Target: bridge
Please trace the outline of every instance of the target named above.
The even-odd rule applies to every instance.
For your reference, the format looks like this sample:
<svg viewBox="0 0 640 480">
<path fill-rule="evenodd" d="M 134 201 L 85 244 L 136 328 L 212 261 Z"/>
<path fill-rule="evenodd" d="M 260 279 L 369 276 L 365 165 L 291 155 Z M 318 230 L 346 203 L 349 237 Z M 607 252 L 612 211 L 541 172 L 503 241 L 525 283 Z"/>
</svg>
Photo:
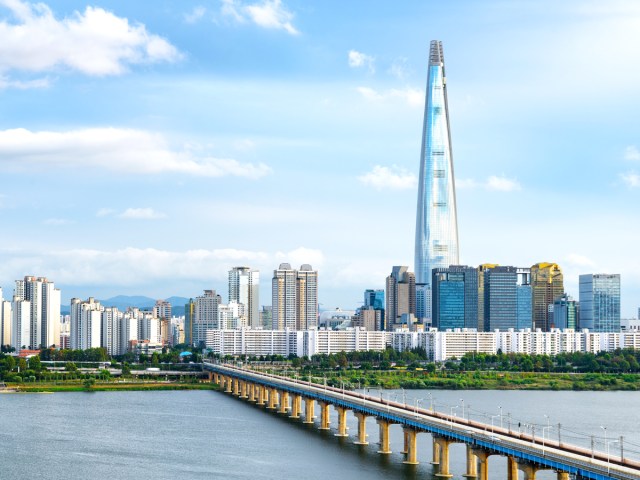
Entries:
<svg viewBox="0 0 640 480">
<path fill-rule="evenodd" d="M 367 445 L 366 418 L 374 417 L 379 427 L 380 454 L 391 454 L 389 430 L 393 424 L 403 428 L 405 464 L 417 464 L 417 436 L 421 433 L 430 433 L 433 443 L 433 463 L 439 477 L 452 477 L 449 466 L 449 449 L 451 444 L 462 443 L 466 445 L 466 477 L 488 480 L 488 463 L 491 455 L 507 456 L 507 476 L 509 480 L 517 480 L 519 471 L 523 472 L 525 480 L 535 480 L 537 471 L 552 470 L 556 472 L 558 480 L 579 479 L 640 479 L 640 463 L 627 459 L 544 438 L 540 441 L 539 437 L 434 411 L 406 405 L 359 393 L 237 367 L 205 361 L 203 368 L 208 374 L 211 381 L 219 385 L 222 391 L 282 414 L 290 414 L 290 418 L 302 418 L 304 423 L 314 424 L 316 402 L 320 412 L 319 429 L 330 430 L 330 406 L 336 410 L 338 419 L 336 436 L 347 437 L 347 411 L 353 412 L 358 422 L 356 444 Z"/>
</svg>

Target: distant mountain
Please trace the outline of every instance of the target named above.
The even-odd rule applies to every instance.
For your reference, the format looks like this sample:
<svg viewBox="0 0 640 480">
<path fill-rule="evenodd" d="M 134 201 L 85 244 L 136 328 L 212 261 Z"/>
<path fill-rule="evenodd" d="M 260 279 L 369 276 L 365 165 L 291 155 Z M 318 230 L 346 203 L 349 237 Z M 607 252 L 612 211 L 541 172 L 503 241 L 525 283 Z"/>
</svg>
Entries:
<svg viewBox="0 0 640 480">
<path fill-rule="evenodd" d="M 155 304 L 157 299 L 145 296 L 133 296 L 120 295 L 102 300 L 98 300 L 104 307 L 115 307 L 122 311 L 126 310 L 129 307 L 136 307 L 145 310 L 150 310 Z M 184 306 L 189 300 L 189 298 L 176 296 L 173 296 L 166 299 L 172 306 L 172 315 L 176 316 L 180 316 L 184 315 Z M 70 305 L 63 305 L 61 308 L 61 314 L 65 315 L 70 313 Z"/>
</svg>

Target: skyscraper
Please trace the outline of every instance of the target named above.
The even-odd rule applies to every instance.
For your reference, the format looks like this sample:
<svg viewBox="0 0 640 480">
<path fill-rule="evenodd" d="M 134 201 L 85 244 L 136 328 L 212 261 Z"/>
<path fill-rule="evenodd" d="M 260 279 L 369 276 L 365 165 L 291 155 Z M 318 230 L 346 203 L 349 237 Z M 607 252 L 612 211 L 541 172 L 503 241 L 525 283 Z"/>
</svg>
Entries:
<svg viewBox="0 0 640 480">
<path fill-rule="evenodd" d="M 245 310 L 248 321 L 248 325 L 252 328 L 257 328 L 261 326 L 259 311 L 259 271 L 240 266 L 234 268 L 228 272 L 229 298 L 229 303 L 236 302 L 244 305 Z"/>
<path fill-rule="evenodd" d="M 432 271 L 432 326 L 442 330 L 458 328 L 477 328 L 478 302 L 478 270 L 472 267 L 452 265 L 446 268 L 437 268 Z"/>
<path fill-rule="evenodd" d="M 580 327 L 588 329 L 595 332 L 620 332 L 620 274 L 587 274 L 579 276 Z"/>
<path fill-rule="evenodd" d="M 292 329 L 303 330 L 317 326 L 318 316 L 318 299 L 317 295 L 318 283 L 318 272 L 311 265 L 303 264 L 299 270 L 294 270 L 289 263 L 282 263 L 274 272 L 272 280 L 272 330 Z"/>
<path fill-rule="evenodd" d="M 416 291 L 415 276 L 413 272 L 409 272 L 407 266 L 393 266 L 391 274 L 386 280 L 386 309 L 385 313 L 387 330 L 393 330 L 394 324 L 398 324 L 402 323 L 402 315 L 415 315 L 416 307 Z"/>
<path fill-rule="evenodd" d="M 15 284 L 15 298 L 20 301 L 30 301 L 29 339 L 21 337 L 22 344 L 13 346 L 19 348 L 24 345 L 33 348 L 58 346 L 60 341 L 60 309 L 61 297 L 60 290 L 55 288 L 54 283 L 42 277 L 25 276 L 23 280 L 17 280 Z"/>
<path fill-rule="evenodd" d="M 415 275 L 417 284 L 430 284 L 432 269 L 441 268 L 459 264 L 458 232 L 453 163 L 449 123 L 446 82 L 442 42 L 433 40 L 430 46 L 429 63 L 421 150 L 419 184 L 417 207 L 415 249 Z"/>
<path fill-rule="evenodd" d="M 549 331 L 553 326 L 553 306 L 555 301 L 564 295 L 563 275 L 559 266 L 554 263 L 539 263 L 531 267 L 532 310 L 533 328 L 538 328 L 544 331 Z"/>
</svg>

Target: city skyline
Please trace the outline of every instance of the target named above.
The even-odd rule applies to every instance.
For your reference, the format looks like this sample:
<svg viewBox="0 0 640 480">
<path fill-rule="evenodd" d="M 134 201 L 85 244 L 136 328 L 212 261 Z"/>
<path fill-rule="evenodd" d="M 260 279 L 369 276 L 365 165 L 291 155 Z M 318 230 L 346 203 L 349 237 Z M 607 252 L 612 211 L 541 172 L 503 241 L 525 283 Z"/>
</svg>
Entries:
<svg viewBox="0 0 640 480">
<path fill-rule="evenodd" d="M 66 305 L 69 299 L 128 294 L 197 296 L 204 288 L 225 292 L 228 269 L 241 264 L 268 273 L 281 263 L 311 264 L 321 273 L 321 308 L 357 306 L 366 288 L 381 288 L 393 264 L 413 267 L 415 204 L 429 41 L 437 37 L 446 45 L 450 92 L 449 105 L 455 141 L 459 235 L 465 240 L 459 263 L 527 266 L 550 261 L 562 266 L 566 291 L 577 299 L 579 274 L 595 273 L 621 274 L 622 317 L 635 317 L 640 299 L 640 262 L 634 240 L 640 236 L 640 138 L 637 118 L 640 44 L 640 8 L 627 1 L 608 5 L 578 2 L 507 5 L 501 2 L 462 2 L 455 5 L 393 4 L 283 1 L 167 2 L 157 10 L 113 0 L 86 5 L 50 0 L 38 7 L 25 1 L 0 2 L 0 27 L 7 42 L 0 48 L 0 224 L 0 284 L 9 297 L 14 280 L 32 274 L 54 279 Z M 261 282 L 261 299 L 271 298 L 268 282 Z M 111 33 L 100 40 L 91 35 L 100 26 Z M 375 235 L 344 235 L 369 227 Z M 29 41 L 20 39 L 16 25 L 29 33 Z M 48 48 L 45 38 L 57 38 L 55 51 Z"/>
</svg>

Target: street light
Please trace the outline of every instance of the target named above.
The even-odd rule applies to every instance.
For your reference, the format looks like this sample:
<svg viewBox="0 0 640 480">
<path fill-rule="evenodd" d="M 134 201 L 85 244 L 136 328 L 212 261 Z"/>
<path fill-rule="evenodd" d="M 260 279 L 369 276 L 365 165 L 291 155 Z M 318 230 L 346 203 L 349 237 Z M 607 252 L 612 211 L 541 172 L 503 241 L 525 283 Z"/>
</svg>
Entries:
<svg viewBox="0 0 640 480">
<path fill-rule="evenodd" d="M 502 430 L 503 426 L 503 420 L 502 407 L 500 406 L 498 406 L 498 408 L 500 412 L 500 427 Z"/>
<path fill-rule="evenodd" d="M 490 415 L 491 421 L 491 431 L 494 432 L 494 423 L 493 425 L 494 418 L 496 418 L 500 417 L 500 414 L 496 414 L 498 415 Z"/>
<path fill-rule="evenodd" d="M 547 418 L 548 423 L 547 426 L 542 428 L 542 451 L 544 456 L 545 450 L 545 430 L 549 430 L 549 436 L 550 434 L 550 429 L 551 427 L 549 418 L 547 415 L 543 415 Z"/>
<path fill-rule="evenodd" d="M 464 421 L 465 417 L 465 407 L 464 400 L 462 399 L 460 399 L 461 404 L 462 408 L 462 418 Z"/>
<path fill-rule="evenodd" d="M 452 429 L 453 427 L 453 410 L 459 408 L 459 405 L 455 405 L 455 406 L 450 407 L 450 422 Z"/>
<path fill-rule="evenodd" d="M 433 397 L 431 393 L 429 391 L 428 395 L 430 402 L 430 409 L 432 413 L 434 409 L 433 408 Z"/>
<path fill-rule="evenodd" d="M 611 472 L 610 471 L 610 450 L 609 446 L 612 444 L 617 443 L 620 441 L 618 440 L 612 440 L 607 442 L 605 439 L 606 446 L 607 462 L 607 473 Z M 606 428 L 605 431 L 606 433 Z"/>
</svg>

